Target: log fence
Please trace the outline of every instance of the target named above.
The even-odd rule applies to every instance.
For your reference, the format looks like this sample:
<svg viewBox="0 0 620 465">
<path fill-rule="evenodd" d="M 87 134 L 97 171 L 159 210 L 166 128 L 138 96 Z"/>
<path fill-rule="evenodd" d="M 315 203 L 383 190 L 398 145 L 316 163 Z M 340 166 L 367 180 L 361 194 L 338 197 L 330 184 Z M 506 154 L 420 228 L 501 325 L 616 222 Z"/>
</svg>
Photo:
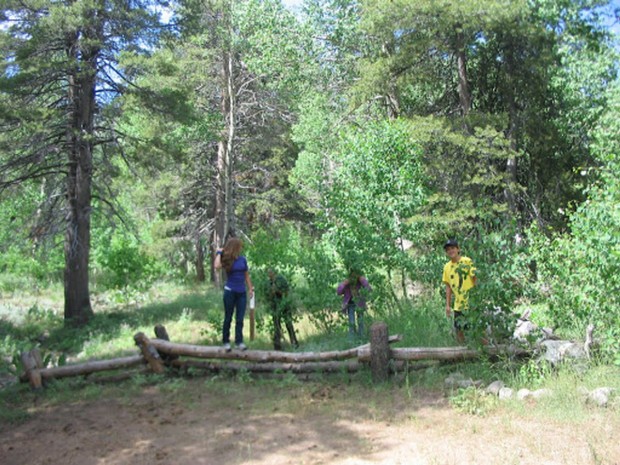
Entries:
<svg viewBox="0 0 620 465">
<path fill-rule="evenodd" d="M 370 327 L 370 343 L 346 350 L 319 352 L 288 352 L 265 350 L 227 351 L 218 346 L 206 346 L 171 342 L 165 328 L 160 325 L 155 327 L 156 338 L 151 339 L 141 332 L 134 335 L 134 340 L 139 349 L 138 354 L 108 360 L 90 361 L 78 364 L 50 367 L 43 367 L 39 351 L 35 349 L 20 354 L 24 371 L 20 378 L 21 382 L 29 382 L 32 389 L 40 389 L 46 380 L 74 376 L 86 376 L 99 372 L 139 367 L 144 372 L 164 373 L 167 368 L 186 369 L 193 367 L 213 372 L 245 370 L 256 373 L 267 373 L 288 372 L 296 374 L 305 373 L 355 372 L 364 367 L 370 367 L 374 382 L 382 382 L 387 379 L 391 370 L 403 369 L 409 362 L 428 361 L 461 361 L 474 359 L 483 355 L 497 355 L 501 354 L 520 355 L 527 354 L 524 350 L 503 346 L 486 347 L 483 352 L 465 347 L 413 348 L 390 348 L 390 344 L 402 340 L 400 335 L 389 336 L 387 325 L 378 321 Z M 116 376 L 121 379 L 132 375 L 126 373 Z"/>
</svg>

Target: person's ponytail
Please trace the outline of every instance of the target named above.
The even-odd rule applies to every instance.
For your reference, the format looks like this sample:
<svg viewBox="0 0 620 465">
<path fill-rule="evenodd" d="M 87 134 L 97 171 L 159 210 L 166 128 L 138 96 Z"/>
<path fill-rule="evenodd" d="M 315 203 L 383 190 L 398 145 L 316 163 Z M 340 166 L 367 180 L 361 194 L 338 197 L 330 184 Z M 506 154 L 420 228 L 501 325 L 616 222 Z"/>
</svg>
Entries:
<svg viewBox="0 0 620 465">
<path fill-rule="evenodd" d="M 221 260 L 222 266 L 228 274 L 231 270 L 235 259 L 232 255 L 231 252 L 224 249 L 221 256 Z"/>
<path fill-rule="evenodd" d="M 221 262 L 222 266 L 228 274 L 232 269 L 233 265 L 236 259 L 240 256 L 243 245 L 242 241 L 238 238 L 232 237 L 227 240 L 222 252 L 221 258 Z"/>
</svg>

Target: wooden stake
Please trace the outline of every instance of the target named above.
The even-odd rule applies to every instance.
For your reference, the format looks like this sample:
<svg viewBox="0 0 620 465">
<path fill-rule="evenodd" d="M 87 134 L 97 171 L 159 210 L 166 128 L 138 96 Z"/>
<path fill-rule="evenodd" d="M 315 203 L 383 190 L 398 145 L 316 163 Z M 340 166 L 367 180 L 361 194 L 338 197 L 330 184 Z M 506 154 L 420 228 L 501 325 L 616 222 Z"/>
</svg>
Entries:
<svg viewBox="0 0 620 465">
<path fill-rule="evenodd" d="M 166 341 L 170 341 L 166 328 L 162 325 L 156 325 L 154 329 L 157 338 Z M 178 359 L 178 355 L 172 354 L 161 353 L 160 355 L 162 359 L 166 365 L 170 364 L 172 361 Z"/>
<path fill-rule="evenodd" d="M 372 378 L 374 382 L 383 382 L 387 380 L 389 371 L 390 352 L 387 323 L 382 322 L 374 322 L 370 329 L 370 336 L 371 340 L 370 345 L 371 359 L 370 364 L 371 366 Z"/>
<path fill-rule="evenodd" d="M 156 348 L 151 344 L 149 339 L 144 333 L 140 332 L 134 336 L 134 340 L 140 349 L 144 358 L 145 358 L 152 371 L 156 373 L 163 373 L 165 369 L 163 361 L 158 352 Z"/>
<path fill-rule="evenodd" d="M 21 360 L 25 370 L 27 378 L 29 382 L 32 389 L 42 389 L 42 380 L 40 370 L 37 365 L 36 359 L 31 350 L 28 352 L 21 352 Z"/>
</svg>

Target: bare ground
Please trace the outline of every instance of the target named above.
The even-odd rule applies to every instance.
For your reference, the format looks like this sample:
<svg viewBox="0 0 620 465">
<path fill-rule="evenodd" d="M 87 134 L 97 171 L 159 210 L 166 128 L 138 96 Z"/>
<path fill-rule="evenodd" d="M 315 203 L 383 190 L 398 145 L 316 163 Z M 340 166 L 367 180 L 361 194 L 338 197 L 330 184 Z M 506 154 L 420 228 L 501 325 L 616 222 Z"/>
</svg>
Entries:
<svg viewBox="0 0 620 465">
<path fill-rule="evenodd" d="M 0 425 L 0 465 L 68 464 L 87 465 L 203 465 L 366 464 L 483 465 L 487 464 L 552 465 L 620 465 L 620 420 L 616 411 L 593 409 L 577 420 L 552 420 L 531 413 L 540 407 L 533 401 L 523 410 L 500 408 L 483 417 L 457 413 L 442 392 L 389 387 L 375 388 L 356 384 L 309 381 L 301 383 L 207 380 L 203 379 L 181 381 L 166 388 L 156 385 L 134 388 L 131 394 L 123 394 L 121 389 L 112 395 L 104 389 L 97 398 L 86 401 L 68 401 L 52 407 L 34 399 L 30 419 L 17 425 Z"/>
</svg>

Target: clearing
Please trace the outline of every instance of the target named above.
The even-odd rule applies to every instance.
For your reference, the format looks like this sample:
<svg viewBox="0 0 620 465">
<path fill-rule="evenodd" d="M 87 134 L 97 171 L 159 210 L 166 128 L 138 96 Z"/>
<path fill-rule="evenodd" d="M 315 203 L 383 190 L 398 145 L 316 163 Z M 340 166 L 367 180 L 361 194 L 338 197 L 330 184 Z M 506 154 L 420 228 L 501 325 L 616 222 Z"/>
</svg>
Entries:
<svg viewBox="0 0 620 465">
<path fill-rule="evenodd" d="M 277 380 L 233 379 L 222 376 L 213 378 L 161 379 L 156 383 L 125 382 L 119 385 L 62 386 L 54 393 L 31 393 L 30 417 L 23 423 L 0 426 L 0 465 L 62 464 L 67 465 L 220 465 L 382 464 L 467 465 L 620 465 L 620 419 L 616 409 L 589 408 L 581 404 L 575 417 L 558 419 L 546 412 L 543 401 L 530 401 L 517 406 L 501 405 L 483 416 L 460 413 L 452 407 L 445 392 L 393 384 L 376 387 L 346 377 L 301 381 L 286 375 Z"/>
</svg>

